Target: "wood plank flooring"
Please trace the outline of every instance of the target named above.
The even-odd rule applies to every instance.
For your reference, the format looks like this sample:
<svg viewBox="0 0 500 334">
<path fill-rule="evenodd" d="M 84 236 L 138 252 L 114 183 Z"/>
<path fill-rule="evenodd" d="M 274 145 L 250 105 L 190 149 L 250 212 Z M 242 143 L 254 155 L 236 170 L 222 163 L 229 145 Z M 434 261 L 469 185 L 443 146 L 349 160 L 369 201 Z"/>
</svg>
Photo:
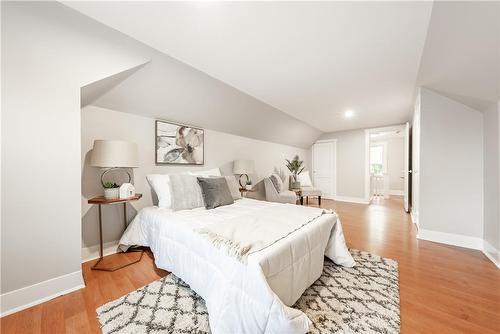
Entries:
<svg viewBox="0 0 500 334">
<path fill-rule="evenodd" d="M 416 231 L 411 223 L 409 215 L 403 212 L 401 199 L 394 197 L 390 200 L 379 200 L 370 206 L 324 200 L 322 206 L 336 209 L 341 219 L 349 247 L 368 251 L 378 255 L 394 259 L 399 262 L 402 333 L 500 333 L 500 271 L 481 252 L 419 240 L 415 238 Z M 152 254 L 147 252 L 141 262 L 114 272 L 90 271 L 94 261 L 83 263 L 83 270 L 86 288 L 80 290 L 3 318 L 0 322 L 0 333 L 100 333 L 95 311 L 98 306 L 115 299 L 164 276 L 166 272 L 155 267 Z M 119 256 L 136 256 L 133 254 L 120 254 L 109 257 L 108 261 L 119 261 Z M 314 206 L 313 201 L 309 205 Z"/>
</svg>

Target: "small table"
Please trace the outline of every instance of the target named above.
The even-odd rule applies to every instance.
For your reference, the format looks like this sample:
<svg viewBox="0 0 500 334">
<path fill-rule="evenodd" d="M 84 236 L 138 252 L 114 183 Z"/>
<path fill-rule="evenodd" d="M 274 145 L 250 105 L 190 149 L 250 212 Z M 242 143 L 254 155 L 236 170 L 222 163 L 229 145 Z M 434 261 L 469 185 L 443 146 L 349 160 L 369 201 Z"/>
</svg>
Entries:
<svg viewBox="0 0 500 334">
<path fill-rule="evenodd" d="M 99 196 L 89 199 L 88 202 L 90 204 L 98 204 L 99 220 L 99 240 L 100 242 L 99 257 L 98 261 L 90 268 L 93 270 L 110 271 L 112 272 L 132 264 L 139 262 L 142 258 L 143 254 L 143 250 L 132 250 L 129 252 L 141 252 L 139 259 L 125 264 L 120 266 L 110 268 L 102 267 L 98 267 L 99 263 L 103 260 L 103 248 L 102 225 L 102 218 L 101 205 L 110 205 L 123 203 L 124 223 L 125 230 L 127 226 L 126 203 L 129 202 L 139 200 L 142 196 L 142 194 L 137 194 L 134 196 L 129 198 L 123 199 L 105 199 L 104 196 Z"/>
<path fill-rule="evenodd" d="M 252 189 L 240 188 L 239 190 L 241 194 L 242 197 L 246 197 L 245 193 L 246 194 L 250 192 L 254 192 L 256 191 L 253 187 Z"/>
<path fill-rule="evenodd" d="M 300 205 L 303 205 L 303 201 L 302 190 L 301 188 L 293 188 L 290 190 L 294 191 L 297 196 L 298 202 L 299 200 Z"/>
</svg>

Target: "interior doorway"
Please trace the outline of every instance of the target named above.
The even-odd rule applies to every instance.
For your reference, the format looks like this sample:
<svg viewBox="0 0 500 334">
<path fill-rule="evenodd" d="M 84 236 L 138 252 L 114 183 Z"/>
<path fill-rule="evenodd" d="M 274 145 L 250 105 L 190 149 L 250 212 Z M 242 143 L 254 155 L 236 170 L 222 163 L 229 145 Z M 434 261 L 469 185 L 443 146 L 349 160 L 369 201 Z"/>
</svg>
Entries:
<svg viewBox="0 0 500 334">
<path fill-rule="evenodd" d="M 377 203 L 384 199 L 388 199 L 394 196 L 400 197 L 404 211 L 409 212 L 410 206 L 410 200 L 409 196 L 410 190 L 410 128 L 409 123 L 399 125 L 366 130 L 366 140 L 367 150 L 366 159 L 367 163 L 366 170 L 366 187 L 368 194 L 371 203 Z"/>
<path fill-rule="evenodd" d="M 336 146 L 337 142 L 336 138 L 331 140 L 322 140 L 318 141 L 313 145 L 312 152 L 312 170 L 313 172 L 312 177 L 314 186 L 322 191 L 322 198 L 330 199 L 334 199 L 336 192 Z"/>
</svg>

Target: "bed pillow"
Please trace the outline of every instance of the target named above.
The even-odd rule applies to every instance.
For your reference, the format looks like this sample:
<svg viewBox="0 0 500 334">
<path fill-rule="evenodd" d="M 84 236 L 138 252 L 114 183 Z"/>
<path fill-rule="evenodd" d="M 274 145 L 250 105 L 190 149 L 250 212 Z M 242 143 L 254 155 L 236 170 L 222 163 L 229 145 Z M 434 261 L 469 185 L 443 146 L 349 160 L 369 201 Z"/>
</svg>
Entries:
<svg viewBox="0 0 500 334">
<path fill-rule="evenodd" d="M 170 179 L 168 174 L 151 174 L 146 176 L 147 181 L 150 186 L 156 195 L 158 199 L 158 203 L 157 204 L 159 208 L 163 208 L 170 209 L 172 205 L 171 204 L 171 198 L 170 189 L 169 182 L 170 184 Z"/>
<path fill-rule="evenodd" d="M 206 209 L 213 209 L 220 206 L 229 205 L 234 203 L 234 201 L 230 191 L 225 177 L 209 177 L 211 178 L 198 177 L 197 179 L 201 190 Z"/>
<path fill-rule="evenodd" d="M 212 168 L 214 169 L 203 171 L 188 172 L 191 175 L 203 177 L 214 176 L 218 176 L 218 177 L 222 176 L 219 168 Z"/>
<path fill-rule="evenodd" d="M 172 210 L 175 211 L 191 209 L 202 207 L 204 206 L 201 190 L 197 180 L 196 176 L 191 175 L 187 174 L 173 174 L 169 176 L 170 178 L 169 187 L 170 185 L 171 202 Z"/>
<path fill-rule="evenodd" d="M 280 176 L 276 174 L 272 174 L 270 177 L 270 179 L 278 193 L 282 192 L 283 188 L 283 181 L 282 181 Z"/>
<path fill-rule="evenodd" d="M 309 173 L 309 171 L 303 171 L 302 173 L 298 175 L 298 179 L 300 183 L 301 187 L 311 187 L 313 186 L 312 183 Z"/>
<path fill-rule="evenodd" d="M 224 176 L 227 182 L 228 187 L 232 196 L 233 200 L 236 200 L 241 198 L 241 194 L 239 188 L 239 184 L 235 176 Z"/>
</svg>

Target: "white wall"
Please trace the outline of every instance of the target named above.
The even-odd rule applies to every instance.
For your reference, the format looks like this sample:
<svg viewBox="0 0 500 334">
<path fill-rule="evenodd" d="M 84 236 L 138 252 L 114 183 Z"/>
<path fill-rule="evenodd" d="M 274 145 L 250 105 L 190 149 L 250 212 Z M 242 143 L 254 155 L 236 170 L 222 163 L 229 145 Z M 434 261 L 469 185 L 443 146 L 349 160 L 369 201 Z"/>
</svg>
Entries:
<svg viewBox="0 0 500 334">
<path fill-rule="evenodd" d="M 402 178 L 404 167 L 404 137 L 397 137 L 395 138 L 388 138 L 380 141 L 376 140 L 371 141 L 370 144 L 383 143 L 387 143 L 387 171 L 389 178 L 389 189 L 396 191 L 403 191 L 404 187 L 404 182 Z"/>
<path fill-rule="evenodd" d="M 479 247 L 483 234 L 483 114 L 457 102 L 426 89 L 422 89 L 420 97 L 420 169 L 419 201 L 419 222 L 420 226 L 419 237 L 426 239 L 431 239 L 435 236 L 450 234 L 458 238 L 462 237 L 469 246 Z"/>
<path fill-rule="evenodd" d="M 500 102 L 493 106 L 484 112 L 484 226 L 483 237 L 485 241 L 486 250 L 494 258 L 496 258 L 497 263 L 500 263 L 499 251 L 500 249 L 500 214 L 499 210 L 500 204 L 500 195 L 499 191 L 500 183 L 500 166 L 499 162 L 500 156 L 500 141 L 499 131 L 500 119 L 499 115 L 500 111 Z"/>
<path fill-rule="evenodd" d="M 337 183 L 336 196 L 341 198 L 344 197 L 354 199 L 361 201 L 365 200 L 365 169 L 366 165 L 365 154 L 366 147 L 365 138 L 365 130 L 356 130 L 328 133 L 323 134 L 319 140 L 333 139 L 337 139 Z"/>
<path fill-rule="evenodd" d="M 264 198 L 263 185 L 259 181 L 270 174 L 276 169 L 288 172 L 284 164 L 284 158 L 291 158 L 297 154 L 305 161 L 307 167 L 310 166 L 309 150 L 242 137 L 211 130 L 205 128 L 205 165 L 201 167 L 184 166 L 157 166 L 154 162 L 154 119 L 92 106 L 88 106 L 82 109 L 81 115 L 82 153 L 82 194 L 81 198 L 82 208 L 82 255 L 84 259 L 97 255 L 98 234 L 97 225 L 97 207 L 87 204 L 87 199 L 102 193 L 102 187 L 100 183 L 100 170 L 89 166 L 90 151 L 95 139 L 118 139 L 130 141 L 138 144 L 139 150 L 140 167 L 133 170 L 136 191 L 145 194 L 142 199 L 128 207 L 128 215 L 131 219 L 136 211 L 146 206 L 152 205 L 150 189 L 145 179 L 145 175 L 152 173 L 165 173 L 185 171 L 195 169 L 200 170 L 219 167 L 224 175 L 232 175 L 232 162 L 237 159 L 251 159 L 255 161 L 256 173 L 250 176 L 258 188 L 258 192 L 251 194 L 259 198 Z M 108 243 L 110 252 L 116 249 L 114 241 L 118 240 L 123 232 L 122 213 L 122 208 L 117 206 L 112 206 L 103 208 L 104 232 L 104 241 Z"/>
<path fill-rule="evenodd" d="M 2 196 L 1 275 L 2 312 L 45 298 L 65 290 L 81 287 L 83 283 L 81 274 L 80 233 L 80 86 L 148 61 L 141 53 L 133 49 L 125 51 L 131 40 L 109 29 L 104 30 L 88 19 L 57 3 L 2 2 L 2 158 Z"/>
<path fill-rule="evenodd" d="M 102 25 L 56 2 L 2 2 L 2 125 L 1 218 L 2 222 L 1 247 L 1 276 L 2 312 L 7 312 L 82 286 L 81 263 L 81 160 L 80 87 L 148 62 L 156 51 L 116 31 Z M 178 83 L 189 76 L 188 85 L 183 86 L 186 91 L 200 79 L 205 86 L 212 83 L 216 90 L 225 92 L 217 96 L 228 96 L 232 106 L 244 105 L 269 110 L 268 106 L 257 100 L 249 102 L 250 97 L 214 79 L 208 80 L 208 76 L 172 59 L 178 66 Z M 190 96 L 191 100 L 199 100 L 201 105 L 207 101 L 206 97 Z M 297 134 L 285 133 L 281 136 L 292 136 Z M 303 132 L 314 135 L 315 130 Z M 206 111 L 199 107 L 199 114 Z M 226 110 L 230 114 L 234 108 Z"/>
</svg>

